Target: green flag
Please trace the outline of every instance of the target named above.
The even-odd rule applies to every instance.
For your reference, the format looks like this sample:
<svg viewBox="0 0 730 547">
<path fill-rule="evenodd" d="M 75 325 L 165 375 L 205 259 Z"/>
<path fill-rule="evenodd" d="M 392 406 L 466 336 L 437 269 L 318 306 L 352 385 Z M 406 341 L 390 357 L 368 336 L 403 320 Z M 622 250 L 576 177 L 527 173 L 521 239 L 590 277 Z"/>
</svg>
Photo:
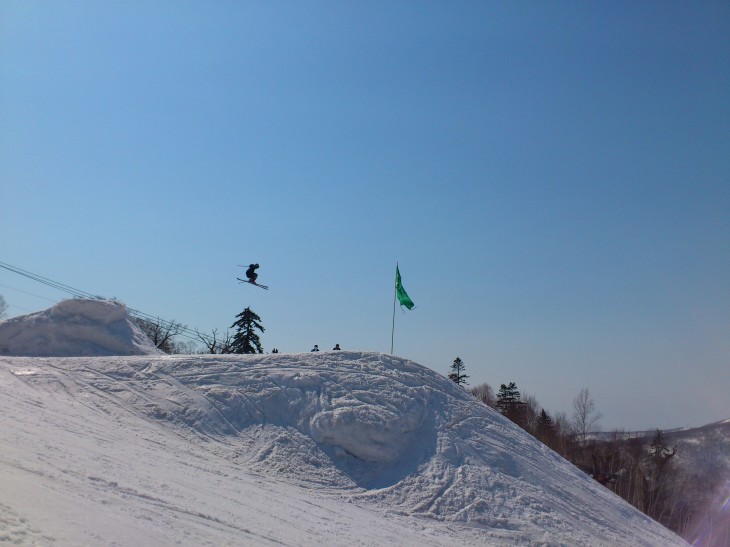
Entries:
<svg viewBox="0 0 730 547">
<path fill-rule="evenodd" d="M 398 301 L 401 306 L 404 306 L 410 310 L 414 308 L 415 305 L 408 295 L 403 287 L 399 270 L 397 265 L 396 270 L 396 292 Z"/>
</svg>

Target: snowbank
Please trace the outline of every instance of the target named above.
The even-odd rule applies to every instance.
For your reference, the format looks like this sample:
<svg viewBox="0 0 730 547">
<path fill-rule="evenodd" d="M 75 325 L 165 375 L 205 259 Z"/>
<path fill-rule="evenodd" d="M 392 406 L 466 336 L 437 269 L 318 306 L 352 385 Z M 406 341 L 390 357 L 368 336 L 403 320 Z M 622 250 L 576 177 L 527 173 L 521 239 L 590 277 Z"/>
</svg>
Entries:
<svg viewBox="0 0 730 547">
<path fill-rule="evenodd" d="M 649 519 L 446 378 L 415 363 L 379 353 L 321 352 L 292 355 L 123 357 L 43 359 L 0 357 L 0 428 L 9 447 L 0 462 L 0 508 L 61 541 L 132 544 L 133 532 L 162 539 L 150 543 L 169 544 L 179 540 L 198 543 L 421 545 L 684 545 L 681 539 Z M 41 482 L 38 492 L 64 491 L 63 504 L 44 498 L 41 506 L 24 483 L 2 482 L 8 468 L 27 470 L 31 481 Z M 85 517 L 69 515 L 68 494 L 84 501 Z"/>
<path fill-rule="evenodd" d="M 124 306 L 118 303 L 108 301 L 81 299 L 71 299 L 63 301 L 44 311 L 28 315 L 16 317 L 6 321 L 0 321 L 0 355 L 25 356 L 67 356 L 152 355 L 160 353 L 152 343 L 128 315 Z"/>
</svg>

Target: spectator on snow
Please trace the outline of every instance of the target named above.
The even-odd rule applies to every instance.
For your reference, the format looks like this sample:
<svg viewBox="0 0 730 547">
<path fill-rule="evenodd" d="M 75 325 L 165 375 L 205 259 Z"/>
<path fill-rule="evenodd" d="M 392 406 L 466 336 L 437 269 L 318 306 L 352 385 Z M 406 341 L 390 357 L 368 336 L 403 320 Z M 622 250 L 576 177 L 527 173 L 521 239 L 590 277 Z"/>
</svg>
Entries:
<svg viewBox="0 0 730 547">
<path fill-rule="evenodd" d="M 319 346 L 315 344 L 312 350 L 310 351 L 312 352 L 316 352 L 320 351 L 318 347 Z"/>
<path fill-rule="evenodd" d="M 333 347 L 333 351 L 340 351 L 341 349 L 339 345 L 340 344 L 336 344 L 334 348 Z"/>
</svg>

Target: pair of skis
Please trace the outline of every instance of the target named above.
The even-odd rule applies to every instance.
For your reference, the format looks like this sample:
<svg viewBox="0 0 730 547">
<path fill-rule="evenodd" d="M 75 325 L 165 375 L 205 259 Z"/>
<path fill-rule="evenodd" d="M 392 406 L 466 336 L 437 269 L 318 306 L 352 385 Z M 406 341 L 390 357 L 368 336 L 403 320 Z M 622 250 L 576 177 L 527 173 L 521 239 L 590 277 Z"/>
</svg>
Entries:
<svg viewBox="0 0 730 547">
<path fill-rule="evenodd" d="M 268 286 L 260 284 L 250 279 L 246 279 L 238 278 L 237 276 L 237 280 L 241 283 L 247 283 L 253 285 L 254 285 L 263 289 L 268 290 L 269 288 Z M 243 268 L 247 268 L 247 266 L 242 265 L 238 265 L 238 266 Z"/>
<path fill-rule="evenodd" d="M 257 283 L 254 281 L 246 279 L 237 278 L 240 283 L 247 283 L 253 285 L 254 285 L 263 289 L 268 290 L 269 288 L 268 286 Z"/>
</svg>

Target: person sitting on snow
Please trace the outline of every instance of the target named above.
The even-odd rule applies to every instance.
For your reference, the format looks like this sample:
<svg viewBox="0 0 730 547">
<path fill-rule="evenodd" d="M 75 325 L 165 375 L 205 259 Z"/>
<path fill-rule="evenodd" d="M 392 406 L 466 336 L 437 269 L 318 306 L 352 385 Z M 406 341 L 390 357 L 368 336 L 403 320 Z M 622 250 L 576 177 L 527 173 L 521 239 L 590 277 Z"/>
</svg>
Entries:
<svg viewBox="0 0 730 547">
<path fill-rule="evenodd" d="M 312 352 L 316 352 L 320 351 L 318 347 L 319 346 L 315 344 L 312 350 L 310 351 Z"/>
<path fill-rule="evenodd" d="M 333 347 L 333 351 L 340 351 L 341 349 L 339 345 L 340 344 L 336 344 L 334 348 Z"/>
</svg>

